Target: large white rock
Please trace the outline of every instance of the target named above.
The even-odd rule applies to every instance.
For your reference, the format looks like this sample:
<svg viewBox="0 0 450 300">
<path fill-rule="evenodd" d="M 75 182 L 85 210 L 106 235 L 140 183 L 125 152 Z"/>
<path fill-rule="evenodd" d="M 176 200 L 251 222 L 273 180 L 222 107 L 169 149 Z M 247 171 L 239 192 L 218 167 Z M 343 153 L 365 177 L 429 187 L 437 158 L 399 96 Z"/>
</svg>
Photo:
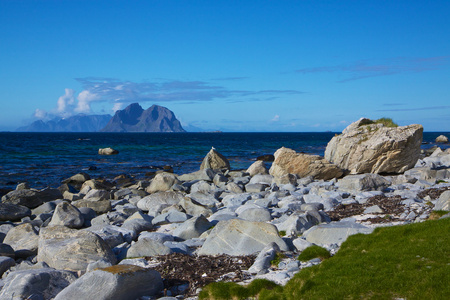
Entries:
<svg viewBox="0 0 450 300">
<path fill-rule="evenodd" d="M 423 132 L 423 126 L 416 124 L 392 128 L 390 127 L 385 127 L 381 124 L 375 124 L 369 119 L 362 118 L 351 124 L 339 135 L 333 137 L 326 147 L 325 155 L 325 159 L 348 171 L 352 174 L 371 173 L 402 173 L 414 166 L 419 158 Z"/>
<path fill-rule="evenodd" d="M 301 178 L 311 176 L 316 179 L 321 179 L 328 180 L 342 176 L 343 172 L 339 167 L 331 163 L 322 157 L 316 155 L 312 155 L 297 153 L 293 150 L 288 148 L 282 147 L 275 152 L 274 155 L 275 159 L 269 171 L 270 175 L 280 178 L 289 174 L 295 174 Z"/>
<path fill-rule="evenodd" d="M 160 275 L 157 271 L 132 265 L 116 265 L 87 273 L 78 279 L 58 294 L 55 300 L 74 300 L 85 299 L 108 300 L 120 300 L 137 299 L 143 296 L 156 296 L 161 292 L 164 286 Z"/>
<path fill-rule="evenodd" d="M 4 279 L 2 288 L 0 294 L 0 299 L 12 299 L 16 300 L 23 299 L 52 299 L 63 289 L 76 280 L 75 274 L 67 271 L 57 270 L 50 268 L 41 268 L 43 269 L 25 270 L 21 270 L 12 272 Z"/>
<path fill-rule="evenodd" d="M 111 249 L 102 238 L 95 234 L 88 231 L 71 229 L 63 226 L 51 226 L 42 228 L 39 235 L 39 244 L 37 260 L 57 269 L 61 269 L 73 271 L 85 271 L 89 263 L 104 259 L 114 264 L 117 261 Z"/>
<path fill-rule="evenodd" d="M 10 245 L 15 251 L 24 250 L 28 250 L 34 252 L 38 249 L 38 245 L 39 237 L 37 230 L 29 223 L 25 223 L 17 226 L 9 230 L 3 242 L 4 243 Z"/>
<path fill-rule="evenodd" d="M 168 173 L 165 172 L 157 174 L 151 182 L 149 187 L 147 187 L 146 192 L 150 193 L 169 191 L 172 187 L 175 184 L 179 184 L 180 182 L 177 178 L 177 176 L 171 173 Z"/>
<path fill-rule="evenodd" d="M 232 219 L 227 221 L 220 221 L 212 230 L 202 247 L 199 251 L 198 255 L 210 255 L 225 254 L 237 256 L 242 255 L 248 255 L 253 254 L 262 250 L 268 245 L 273 242 L 277 244 L 281 251 L 288 251 L 289 247 L 279 235 L 277 229 L 274 225 L 263 222 L 253 222 L 236 219 Z"/>
<path fill-rule="evenodd" d="M 325 245 L 336 244 L 340 245 L 351 235 L 359 233 L 368 234 L 372 233 L 373 229 L 357 223 L 347 222 L 333 222 L 326 224 L 320 224 L 311 228 L 303 233 L 303 236 L 308 242 L 321 245 Z"/>
</svg>

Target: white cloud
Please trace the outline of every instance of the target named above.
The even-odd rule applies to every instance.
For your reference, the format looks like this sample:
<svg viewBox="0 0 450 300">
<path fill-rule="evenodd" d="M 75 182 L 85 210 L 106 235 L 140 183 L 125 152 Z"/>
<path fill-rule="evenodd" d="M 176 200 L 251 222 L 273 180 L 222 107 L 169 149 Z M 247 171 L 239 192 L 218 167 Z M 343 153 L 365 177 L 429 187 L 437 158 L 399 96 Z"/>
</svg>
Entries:
<svg viewBox="0 0 450 300">
<path fill-rule="evenodd" d="M 45 119 L 47 116 L 47 112 L 45 110 L 37 109 L 36 109 L 34 114 L 34 118 L 35 117 L 39 119 Z"/>
<path fill-rule="evenodd" d="M 74 95 L 74 90 L 72 89 L 66 88 L 65 90 L 65 94 L 62 96 L 60 96 L 57 102 L 57 113 L 58 113 L 63 116 L 70 115 L 72 110 L 71 107 L 74 103 L 75 102 Z"/>
<path fill-rule="evenodd" d="M 281 117 L 277 114 L 278 115 L 275 115 L 271 121 L 274 122 L 278 122 L 280 118 Z"/>
<path fill-rule="evenodd" d="M 78 102 L 78 106 L 74 110 L 80 113 L 89 113 L 91 112 L 91 108 L 90 103 L 94 101 L 99 100 L 100 98 L 97 94 L 93 93 L 88 90 L 82 90 L 84 91 L 80 92 L 77 98 Z"/>
</svg>

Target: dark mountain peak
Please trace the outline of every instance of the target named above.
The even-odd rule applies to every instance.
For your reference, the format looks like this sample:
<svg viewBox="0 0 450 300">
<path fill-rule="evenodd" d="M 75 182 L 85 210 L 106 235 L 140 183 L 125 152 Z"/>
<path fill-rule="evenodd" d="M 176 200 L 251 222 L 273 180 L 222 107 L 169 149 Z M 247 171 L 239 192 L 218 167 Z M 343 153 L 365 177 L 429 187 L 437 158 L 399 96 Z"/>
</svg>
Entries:
<svg viewBox="0 0 450 300">
<path fill-rule="evenodd" d="M 173 112 L 166 108 L 158 105 L 153 105 L 146 110 L 143 110 L 141 106 L 137 103 L 132 103 L 123 110 L 119 110 L 102 131 L 105 132 L 185 132 L 180 123 L 176 118 Z"/>
<path fill-rule="evenodd" d="M 140 116 L 141 116 L 144 110 L 143 109 L 138 103 L 133 103 L 126 107 L 125 109 L 116 111 L 116 113 L 113 119 L 116 119 L 121 122 L 128 125 L 136 125 Z"/>
</svg>

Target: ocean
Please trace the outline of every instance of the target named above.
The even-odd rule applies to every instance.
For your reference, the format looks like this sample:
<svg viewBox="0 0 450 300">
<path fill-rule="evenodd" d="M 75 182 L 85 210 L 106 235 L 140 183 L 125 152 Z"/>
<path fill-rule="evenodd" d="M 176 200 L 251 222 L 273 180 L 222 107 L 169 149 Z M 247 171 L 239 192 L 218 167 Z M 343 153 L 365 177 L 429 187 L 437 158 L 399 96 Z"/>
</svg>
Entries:
<svg viewBox="0 0 450 300">
<path fill-rule="evenodd" d="M 331 132 L 313 133 L 149 133 L 25 133 L 4 132 L 0 134 L 0 189 L 14 189 L 18 182 L 27 182 L 32 188 L 58 187 L 62 180 L 80 172 L 85 172 L 93 178 L 102 178 L 111 179 L 124 173 L 139 179 L 149 178 L 147 173 L 161 169 L 165 166 L 171 166 L 175 174 L 183 174 L 199 170 L 202 160 L 212 147 L 229 159 L 232 170 L 247 169 L 260 155 L 271 154 L 283 146 L 304 153 L 323 155 L 328 142 L 336 134 Z M 423 148 L 429 148 L 435 145 L 434 140 L 440 133 L 450 137 L 450 133 L 425 132 Z M 119 150 L 119 154 L 110 156 L 98 155 L 98 149 L 109 147 Z"/>
</svg>

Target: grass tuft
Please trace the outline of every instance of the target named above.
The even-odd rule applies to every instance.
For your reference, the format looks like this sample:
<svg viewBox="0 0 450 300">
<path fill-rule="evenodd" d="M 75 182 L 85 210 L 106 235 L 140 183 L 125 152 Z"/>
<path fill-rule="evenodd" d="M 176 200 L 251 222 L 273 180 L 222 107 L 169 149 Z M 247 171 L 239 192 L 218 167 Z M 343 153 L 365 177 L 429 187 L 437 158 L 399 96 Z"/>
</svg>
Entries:
<svg viewBox="0 0 450 300">
<path fill-rule="evenodd" d="M 298 257 L 299 262 L 300 261 L 307 261 L 315 258 L 319 258 L 322 260 L 329 258 L 331 256 L 329 252 L 329 251 L 322 247 L 315 245 L 314 245 L 307 247 Z"/>
<path fill-rule="evenodd" d="M 231 299 L 236 300 L 247 299 L 251 297 L 257 297 L 258 299 L 262 299 L 268 295 L 272 294 L 272 290 L 276 294 L 280 294 L 282 291 L 282 287 L 271 281 L 264 279 L 255 279 L 247 286 L 243 286 L 236 283 L 230 282 L 218 282 L 212 283 L 206 286 L 199 294 L 199 299 L 201 300 L 205 299 L 212 300 L 226 300 Z M 261 291 L 263 291 L 263 295 L 259 295 Z M 264 298 L 267 299 L 272 299 L 270 298 Z"/>
</svg>

